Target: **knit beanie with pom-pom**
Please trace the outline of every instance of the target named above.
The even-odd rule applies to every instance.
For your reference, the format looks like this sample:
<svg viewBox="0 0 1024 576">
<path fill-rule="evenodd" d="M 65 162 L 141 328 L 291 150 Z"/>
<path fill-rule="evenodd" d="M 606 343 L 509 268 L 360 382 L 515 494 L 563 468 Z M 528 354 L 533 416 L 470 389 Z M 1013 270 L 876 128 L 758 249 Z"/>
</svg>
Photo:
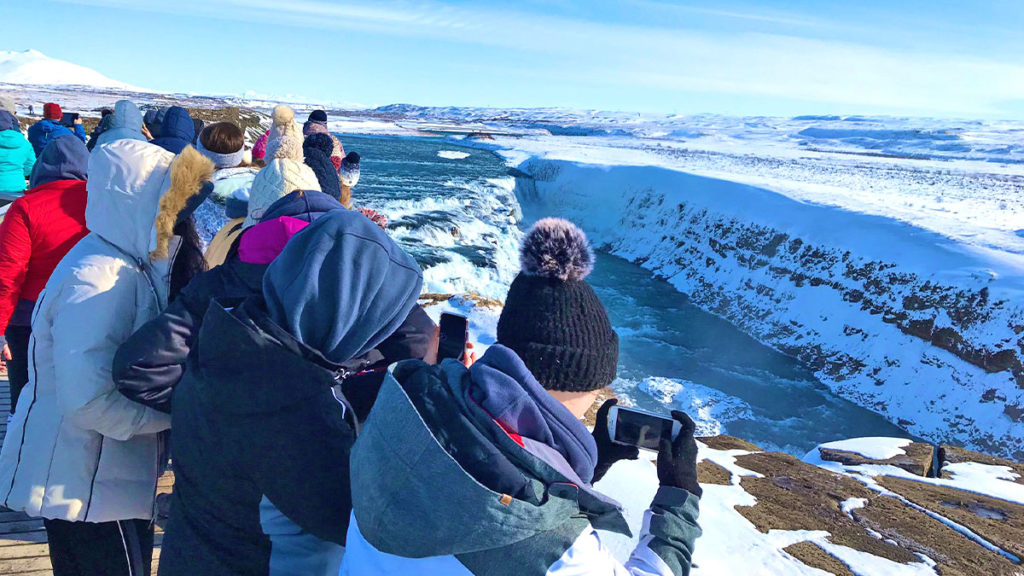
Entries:
<svg viewBox="0 0 1024 576">
<path fill-rule="evenodd" d="M 272 115 L 273 123 L 269 131 L 264 159 L 269 163 L 272 159 L 287 159 L 302 163 L 303 159 L 302 145 L 304 139 L 300 128 L 294 119 L 294 110 L 287 105 L 278 105 L 274 110 Z"/>
<path fill-rule="evenodd" d="M 342 161 L 341 166 L 338 170 L 338 174 L 342 184 L 347 187 L 351 188 L 357 186 L 360 176 L 360 157 L 358 153 L 354 152 L 350 152 Z"/>
<path fill-rule="evenodd" d="M 520 252 L 521 271 L 511 285 L 497 328 L 497 342 L 511 349 L 522 359 L 544 389 L 571 392 L 587 392 L 606 387 L 615 379 L 618 355 L 618 337 L 600 300 L 585 279 L 593 269 L 594 256 L 584 232 L 567 220 L 549 218 L 538 221 L 523 239 Z"/>
<path fill-rule="evenodd" d="M 322 133 L 314 133 L 307 137 L 303 144 L 303 151 L 305 159 L 305 164 L 311 168 L 320 184 L 321 191 L 337 199 L 341 198 L 342 191 L 338 174 L 331 163 L 330 156 L 333 149 L 333 142 L 330 136 Z"/>
</svg>

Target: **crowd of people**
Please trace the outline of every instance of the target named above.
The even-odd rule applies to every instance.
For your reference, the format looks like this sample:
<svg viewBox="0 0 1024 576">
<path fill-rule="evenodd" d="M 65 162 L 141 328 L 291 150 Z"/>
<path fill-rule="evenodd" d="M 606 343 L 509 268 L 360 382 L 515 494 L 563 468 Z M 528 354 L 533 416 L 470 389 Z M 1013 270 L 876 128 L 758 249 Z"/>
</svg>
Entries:
<svg viewBox="0 0 1024 576">
<path fill-rule="evenodd" d="M 593 487 L 617 460 L 638 458 L 638 449 L 611 442 L 606 419 L 614 399 L 601 406 L 593 432 L 581 420 L 616 375 L 619 339 L 588 280 L 594 257 L 584 233 L 567 220 L 541 219 L 523 237 L 520 272 L 510 287 L 493 344 L 478 360 L 470 342 L 461 358 L 438 361 L 438 328 L 418 303 L 423 283 L 421 268 L 389 235 L 382 215 L 354 207 L 360 158 L 328 130 L 327 113 L 316 109 L 301 126 L 288 106 L 275 107 L 269 128 L 249 149 L 243 129 L 231 122 L 202 123 L 179 106 L 143 111 L 127 99 L 115 103 L 88 138 L 78 118 L 66 127 L 58 104 L 46 103 L 43 118 L 22 134 L 13 104 L 0 98 L 0 191 L 18 194 L 0 225 L 0 329 L 11 388 L 11 413 L 0 457 L 0 505 L 44 519 L 54 575 L 150 575 L 155 521 L 166 519 L 159 569 L 160 575 L 607 574 L 680 575 L 689 573 L 698 527 L 697 447 L 691 418 L 674 411 L 681 432 L 658 451 L 659 489 L 644 519 L 638 545 L 626 561 L 616 560 L 599 531 L 630 533 L 620 505 Z M 220 230 L 201 230 L 195 215 L 217 210 L 226 222 Z M 171 468 L 175 481 L 170 499 L 157 498 L 157 482 Z"/>
</svg>

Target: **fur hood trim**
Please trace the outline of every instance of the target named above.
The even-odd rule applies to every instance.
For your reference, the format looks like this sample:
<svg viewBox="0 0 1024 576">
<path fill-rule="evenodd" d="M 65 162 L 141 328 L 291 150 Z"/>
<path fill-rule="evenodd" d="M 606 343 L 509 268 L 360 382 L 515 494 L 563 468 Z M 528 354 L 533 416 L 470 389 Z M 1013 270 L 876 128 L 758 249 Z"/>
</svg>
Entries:
<svg viewBox="0 0 1024 576">
<path fill-rule="evenodd" d="M 215 168 L 213 162 L 204 156 L 191 146 L 187 146 L 173 161 L 170 168 L 170 186 L 160 199 L 159 211 L 155 222 L 156 236 L 156 247 L 150 254 L 150 260 L 160 260 L 169 258 L 168 249 L 170 240 L 174 234 L 173 230 L 179 214 L 184 209 L 191 198 L 200 192 L 205 182 L 211 181 Z"/>
</svg>

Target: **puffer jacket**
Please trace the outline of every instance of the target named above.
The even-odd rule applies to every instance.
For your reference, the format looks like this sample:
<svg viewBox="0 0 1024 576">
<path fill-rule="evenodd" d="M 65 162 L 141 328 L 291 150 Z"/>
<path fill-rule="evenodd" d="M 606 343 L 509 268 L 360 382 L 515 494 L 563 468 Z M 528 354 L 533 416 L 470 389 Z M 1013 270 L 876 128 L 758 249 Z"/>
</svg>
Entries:
<svg viewBox="0 0 1024 576">
<path fill-rule="evenodd" d="M 35 152 L 36 156 L 39 156 L 52 139 L 63 135 L 72 134 L 79 138 L 84 144 L 87 140 L 87 136 L 81 124 L 75 124 L 73 130 L 61 124 L 57 121 L 48 119 L 43 119 L 29 127 L 28 132 L 28 140 L 31 144 Z"/>
<path fill-rule="evenodd" d="M 297 234 L 264 274 L 263 298 L 253 297 L 234 307 L 218 302 L 211 303 L 189 357 L 187 371 L 174 393 L 173 420 L 189 424 L 171 428 L 177 479 L 161 556 L 161 576 L 219 576 L 336 575 L 342 554 L 350 507 L 348 457 L 357 427 L 351 411 L 337 385 L 346 372 L 338 362 L 359 355 L 380 344 L 402 321 L 401 311 L 414 304 L 423 281 L 418 266 L 382 231 L 356 213 L 335 209 Z"/>
<path fill-rule="evenodd" d="M 160 135 L 154 138 L 151 143 L 159 146 L 175 154 L 179 153 L 187 146 L 191 144 L 195 137 L 195 123 L 185 108 L 178 106 L 171 106 L 167 111 L 160 126 Z"/>
<path fill-rule="evenodd" d="M 52 141 L 36 164 L 32 176 L 33 187 L 22 197 L 13 202 L 0 226 L 0 335 L 5 332 L 9 322 L 14 325 L 29 326 L 34 304 L 60 260 L 87 232 L 85 223 L 86 193 L 86 179 L 89 155 L 85 145 L 72 135 L 64 135 Z"/>
<path fill-rule="evenodd" d="M 96 138 L 96 146 L 101 146 L 108 143 L 123 139 L 137 140 L 145 142 L 146 138 L 142 133 L 143 122 L 142 115 L 138 107 L 132 102 L 128 100 L 120 100 L 115 103 L 113 114 L 109 115 L 109 127 Z"/>
<path fill-rule="evenodd" d="M 0 192 L 20 192 L 26 189 L 26 180 L 30 175 L 36 159 L 36 154 L 31 145 L 21 133 L 17 119 L 9 112 L 0 110 Z"/>
<path fill-rule="evenodd" d="M 130 401 L 118 393 L 109 373 L 116 347 L 167 305 L 173 256 L 179 243 L 171 234 L 178 210 L 197 194 L 212 172 L 212 164 L 190 148 L 177 157 L 151 144 L 127 139 L 98 147 L 90 156 L 86 222 L 91 232 L 68 253 L 55 270 L 38 301 L 32 323 L 30 377 L 0 453 L 0 492 L 5 506 L 41 518 L 94 522 L 151 518 L 157 479 L 162 467 L 161 433 L 170 426 L 168 415 Z"/>
<path fill-rule="evenodd" d="M 660 488 L 645 518 L 639 544 L 625 564 L 615 559 L 596 530 L 630 533 L 618 505 L 589 486 L 596 456 L 594 441 L 582 423 L 543 389 L 513 350 L 496 344 L 470 370 L 450 359 L 435 367 L 414 360 L 397 364 L 385 382 L 369 418 L 361 430 L 350 460 L 353 511 L 341 574 L 348 576 L 405 574 L 514 576 L 535 575 L 563 576 L 589 574 L 664 576 L 689 574 L 694 541 L 698 536 L 698 497 L 679 488 Z"/>
</svg>

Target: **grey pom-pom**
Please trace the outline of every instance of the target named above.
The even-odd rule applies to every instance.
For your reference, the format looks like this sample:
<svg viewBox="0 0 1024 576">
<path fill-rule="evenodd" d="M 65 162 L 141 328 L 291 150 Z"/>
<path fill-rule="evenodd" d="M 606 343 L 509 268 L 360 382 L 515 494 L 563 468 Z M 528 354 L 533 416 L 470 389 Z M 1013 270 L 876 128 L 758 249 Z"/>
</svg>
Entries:
<svg viewBox="0 0 1024 576">
<path fill-rule="evenodd" d="M 585 234 L 575 224 L 563 219 L 547 218 L 539 221 L 528 231 L 522 242 L 520 254 L 522 272 L 526 275 L 554 278 L 564 281 L 581 280 L 593 270 L 594 256 Z"/>
</svg>

